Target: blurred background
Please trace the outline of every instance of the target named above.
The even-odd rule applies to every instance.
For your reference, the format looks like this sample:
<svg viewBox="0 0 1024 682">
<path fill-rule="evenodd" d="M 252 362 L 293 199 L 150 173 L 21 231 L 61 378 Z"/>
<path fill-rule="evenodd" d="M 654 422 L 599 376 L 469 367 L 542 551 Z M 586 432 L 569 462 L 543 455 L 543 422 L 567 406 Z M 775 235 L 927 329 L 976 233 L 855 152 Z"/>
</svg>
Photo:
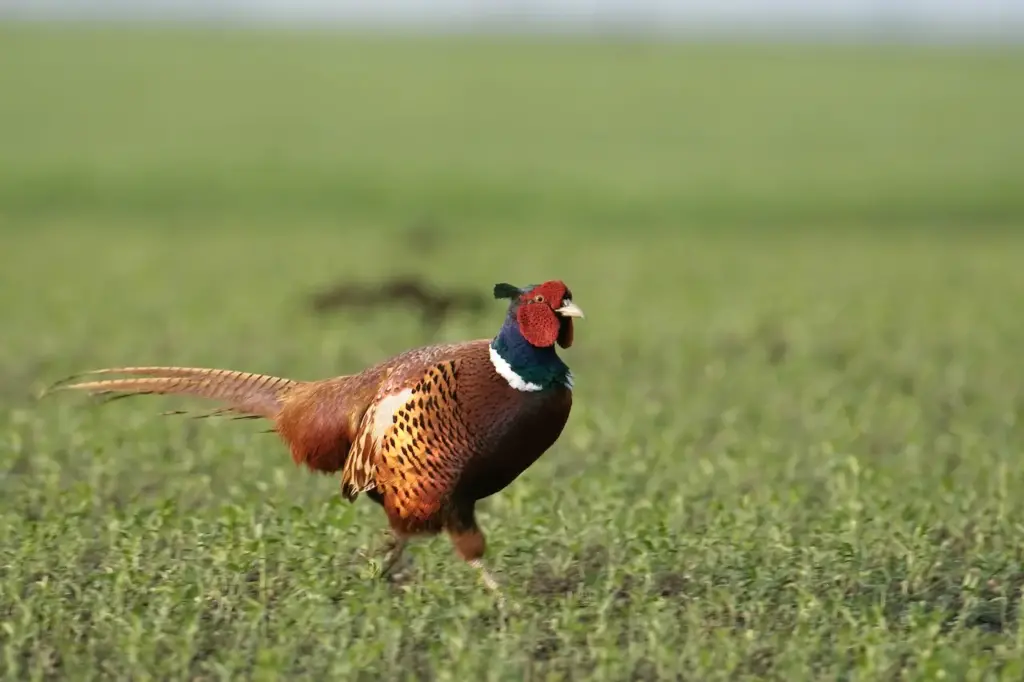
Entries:
<svg viewBox="0 0 1024 682">
<path fill-rule="evenodd" d="M 1012 38 L 1024 15 L 1024 7 L 1015 0 L 978 0 L 972 3 L 955 0 L 835 0 L 825 3 L 808 0 L 748 0 L 675 2 L 671 0 L 499 0 L 484 2 L 469 0 L 438 0 L 429 4 L 412 0 L 302 0 L 295 2 L 279 0 L 6 0 L 4 7 L 11 16 L 46 19 L 129 19 L 261 21 L 307 25 L 328 22 L 350 26 L 406 27 L 451 30 L 490 28 L 499 30 L 529 26 L 538 31 L 635 33 L 670 35 L 699 34 L 715 28 L 729 34 L 774 32 L 784 36 L 829 32 L 873 38 L 884 36 L 916 37 L 1002 35 Z"/>
<path fill-rule="evenodd" d="M 611 307 L 651 287 L 685 293 L 687 305 L 704 305 L 735 324 L 736 300 L 756 291 L 797 259 L 863 274 L 901 243 L 920 261 L 922 234 L 931 246 L 1020 226 L 1024 217 L 1024 51 L 1024 4 L 1014 0 L 897 0 L 680 2 L 592 0 L 297 2 L 266 0 L 2 0 L 0 11 L 0 232 L 3 236 L 0 303 L 7 307 L 9 356 L 69 357 L 69 339 L 122 332 L 140 346 L 135 355 L 199 354 L 183 344 L 136 337 L 142 320 L 165 321 L 170 309 L 211 348 L 239 347 L 232 315 L 267 334 L 305 320 L 344 306 L 401 311 L 382 321 L 375 340 L 393 351 L 425 339 L 489 333 L 484 304 L 491 281 L 564 278 Z M 327 347 L 319 371 L 336 371 L 338 347 L 351 347 L 351 336 L 323 342 L 324 327 L 309 327 Z M 363 313 L 331 323 L 338 333 L 355 320 L 370 335 L 375 323 Z M 817 274 L 789 271 L 792 286 L 815 287 Z M 921 273 L 920 266 L 891 255 L 905 273 Z M 596 327 L 614 339 L 630 330 Z M 657 320 L 664 334 L 673 334 L 672 321 Z M 221 351 L 208 360 L 242 361 Z"/>
<path fill-rule="evenodd" d="M 874 249 L 894 244 L 893 231 L 951 235 L 1020 226 L 1024 214 L 1023 3 L 1013 0 L 889 0 L 696 2 L 575 0 L 325 2 L 258 0 L 2 0 L 0 15 L 0 225 L 5 243 L 3 303 L 20 307 L 26 289 L 67 302 L 92 291 L 89 306 L 75 305 L 65 321 L 132 309 L 122 298 L 140 286 L 153 288 L 144 308 L 187 299 L 185 274 L 223 292 L 246 290 L 264 306 L 330 308 L 348 298 L 370 308 L 399 303 L 428 321 L 429 335 L 471 333 L 474 322 L 444 328 L 449 310 L 478 309 L 492 279 L 563 277 L 592 286 L 602 278 L 661 277 L 670 289 L 711 287 L 699 268 L 736 270 L 735 254 L 706 242 L 712 235 L 735 234 L 740 254 L 757 252 L 756 239 L 813 248 L 833 259 L 852 252 L 821 241 L 825 235 L 875 234 Z M 19 326 L 25 348 L 60 347 L 50 315 Z M 647 262 L 653 253 L 678 259 L 658 276 L 624 264 Z M 760 251 L 766 262 L 789 259 L 791 251 Z M 600 249 L 607 248 L 616 264 L 598 264 Z"/>
<path fill-rule="evenodd" d="M 1019 0 L 462 0 L 349 2 L 260 0 L 0 0 L 0 546 L 7 599 L 9 645 L 3 660 L 52 678 L 53 668 L 162 669 L 167 677 L 250 675 L 249 651 L 275 641 L 280 671 L 299 659 L 315 680 L 331 669 L 374 675 L 429 651 L 442 679 L 539 678 L 556 669 L 568 680 L 598 661 L 622 661 L 608 679 L 652 679 L 633 665 L 678 666 L 682 650 L 697 679 L 725 679 L 739 660 L 755 676 L 775 664 L 786 681 L 820 664 L 819 677 L 843 677 L 858 650 L 864 679 L 889 679 L 916 657 L 955 678 L 993 651 L 1020 651 L 1016 616 L 984 621 L 992 640 L 946 627 L 949 604 L 1019 604 L 1024 400 L 1019 389 L 1024 371 L 1024 4 Z M 477 620 L 453 616 L 448 599 L 484 599 L 452 569 L 448 550 L 423 549 L 420 602 L 394 602 L 345 564 L 380 526 L 376 507 L 341 503 L 335 479 L 296 472 L 280 443 L 243 423 L 158 418 L 174 405 L 142 398 L 91 411 L 63 394 L 35 402 L 39 389 L 68 374 L 108 365 L 216 366 L 307 379 L 353 372 L 417 344 L 493 336 L 505 309 L 489 296 L 494 282 L 525 284 L 564 278 L 587 315 L 565 357 L 575 376 L 573 416 L 555 449 L 485 508 L 494 565 L 542 606 L 521 640 L 478 639 Z M 605 565 L 644 594 L 632 619 L 572 620 L 555 600 L 589 581 L 601 619 L 616 576 L 574 577 L 588 546 L 607 549 Z M 281 601 L 247 602 L 246 568 L 265 561 Z M 539 647 L 529 638 L 552 626 L 566 648 Z M 191 620 L 180 605 L 236 604 Z M 368 633 L 387 633 L 388 649 L 359 646 Z"/>
</svg>

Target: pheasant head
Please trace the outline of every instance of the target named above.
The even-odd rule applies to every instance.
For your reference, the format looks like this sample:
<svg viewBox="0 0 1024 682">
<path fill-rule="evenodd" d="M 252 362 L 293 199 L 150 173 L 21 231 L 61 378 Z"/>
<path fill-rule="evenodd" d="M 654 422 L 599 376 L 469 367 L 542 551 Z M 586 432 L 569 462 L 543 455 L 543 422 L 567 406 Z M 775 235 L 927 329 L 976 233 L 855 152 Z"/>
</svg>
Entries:
<svg viewBox="0 0 1024 682">
<path fill-rule="evenodd" d="M 572 378 L 568 368 L 557 355 L 554 347 L 570 348 L 574 338 L 573 318 L 583 318 L 583 312 L 572 300 L 572 293 L 562 281 L 554 280 L 542 284 L 519 287 L 506 283 L 495 284 L 494 298 L 508 298 L 510 302 L 505 321 L 491 345 L 491 359 L 497 371 L 517 390 L 537 391 L 562 385 L 572 387 Z"/>
</svg>

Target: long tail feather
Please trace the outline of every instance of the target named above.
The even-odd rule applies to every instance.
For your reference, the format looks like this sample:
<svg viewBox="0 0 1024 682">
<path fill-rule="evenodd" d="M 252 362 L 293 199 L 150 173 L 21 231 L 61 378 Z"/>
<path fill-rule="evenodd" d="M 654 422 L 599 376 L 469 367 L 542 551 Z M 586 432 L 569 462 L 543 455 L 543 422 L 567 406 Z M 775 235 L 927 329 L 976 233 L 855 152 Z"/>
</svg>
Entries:
<svg viewBox="0 0 1024 682">
<path fill-rule="evenodd" d="M 55 383 L 46 393 L 62 390 L 80 390 L 114 400 L 135 395 L 162 394 L 190 395 L 220 401 L 228 405 L 209 414 L 233 413 L 273 419 L 280 409 L 283 396 L 302 382 L 266 375 L 219 369 L 172 367 L 128 367 L 101 369 L 67 378 Z M 129 378 L 76 381 L 81 378 L 110 374 L 129 374 L 137 378 Z"/>
<path fill-rule="evenodd" d="M 235 409 L 228 407 L 226 408 L 219 408 L 206 412 L 198 414 L 192 414 L 187 410 L 169 410 L 161 413 L 162 416 L 189 416 L 190 419 L 196 420 L 235 414 L 229 417 L 231 421 L 238 420 L 249 420 L 263 418 L 259 415 L 243 414 L 237 414 Z"/>
</svg>

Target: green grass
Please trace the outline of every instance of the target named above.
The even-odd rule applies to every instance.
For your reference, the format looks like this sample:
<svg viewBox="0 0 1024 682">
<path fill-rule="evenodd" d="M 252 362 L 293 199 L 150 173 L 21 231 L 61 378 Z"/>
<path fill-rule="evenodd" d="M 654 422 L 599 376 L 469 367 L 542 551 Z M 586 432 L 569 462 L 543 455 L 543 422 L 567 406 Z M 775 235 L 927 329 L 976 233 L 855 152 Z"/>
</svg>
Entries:
<svg viewBox="0 0 1024 682">
<path fill-rule="evenodd" d="M 0 30 L 0 92 L 4 92 L 0 136 L 0 212 L 16 221 L 62 209 L 123 214 L 294 213 L 407 220 L 409 212 L 434 212 L 474 227 L 499 215 L 511 225 L 571 217 L 594 226 L 831 223 L 1008 223 L 1024 215 L 1024 133 L 1023 50 L 611 44 L 591 42 L 343 39 L 321 35 L 80 31 Z"/>
<path fill-rule="evenodd" d="M 406 40 L 203 33 L 79 32 L 8 27 L 0 32 L 0 666 L 3 679 L 874 680 L 1019 680 L 1024 674 L 1024 466 L 1024 314 L 1024 138 L 1023 57 L 1020 52 Z M 296 470 L 283 446 L 252 423 L 159 417 L 183 401 L 145 397 L 96 408 L 67 394 L 33 399 L 42 386 L 71 372 L 116 364 L 207 364 L 311 379 L 349 372 L 416 344 L 491 335 L 503 314 L 499 301 L 481 315 L 456 314 L 429 338 L 410 314 L 390 309 L 317 318 L 302 308 L 306 293 L 337 278 L 371 279 L 407 271 L 486 292 L 494 282 L 564 278 L 587 313 L 567 358 L 577 382 L 573 415 L 559 443 L 519 480 L 481 506 L 491 567 L 523 610 L 501 629 L 490 597 L 442 538 L 413 547 L 413 575 L 399 586 L 374 581 L 360 552 L 376 543 L 385 523 L 376 505 L 340 501 L 337 480 Z M 440 224 L 431 242 L 414 241 L 407 226 L 426 215 Z"/>
</svg>

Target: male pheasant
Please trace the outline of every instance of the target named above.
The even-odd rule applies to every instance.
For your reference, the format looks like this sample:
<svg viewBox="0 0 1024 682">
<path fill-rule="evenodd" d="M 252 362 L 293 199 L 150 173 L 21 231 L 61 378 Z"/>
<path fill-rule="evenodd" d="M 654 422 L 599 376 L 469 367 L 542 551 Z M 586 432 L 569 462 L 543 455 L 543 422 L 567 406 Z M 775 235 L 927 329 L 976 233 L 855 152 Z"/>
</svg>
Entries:
<svg viewBox="0 0 1024 682">
<path fill-rule="evenodd" d="M 495 338 L 421 347 L 400 354 L 356 374 L 315 381 L 300 381 L 229 370 L 174 367 L 132 367 L 103 369 L 59 381 L 54 389 L 75 389 L 118 397 L 143 394 L 187 394 L 219 401 L 223 406 L 211 414 L 235 413 L 240 416 L 269 419 L 290 450 L 294 461 L 315 472 L 341 472 L 341 495 L 353 502 L 361 492 L 384 508 L 392 536 L 382 570 L 384 575 L 396 564 L 409 538 L 448 533 L 458 555 L 479 571 L 486 586 L 499 593 L 497 584 L 484 566 L 485 538 L 475 519 L 474 503 L 505 488 L 555 443 L 569 417 L 572 401 L 573 374 L 555 352 L 555 344 L 568 349 L 573 343 L 573 318 L 584 316 L 563 281 L 550 281 L 521 288 L 505 283 L 494 285 L 494 298 L 511 300 L 504 322 Z M 99 379 L 70 383 L 88 375 L 123 374 L 133 378 Z"/>
</svg>

